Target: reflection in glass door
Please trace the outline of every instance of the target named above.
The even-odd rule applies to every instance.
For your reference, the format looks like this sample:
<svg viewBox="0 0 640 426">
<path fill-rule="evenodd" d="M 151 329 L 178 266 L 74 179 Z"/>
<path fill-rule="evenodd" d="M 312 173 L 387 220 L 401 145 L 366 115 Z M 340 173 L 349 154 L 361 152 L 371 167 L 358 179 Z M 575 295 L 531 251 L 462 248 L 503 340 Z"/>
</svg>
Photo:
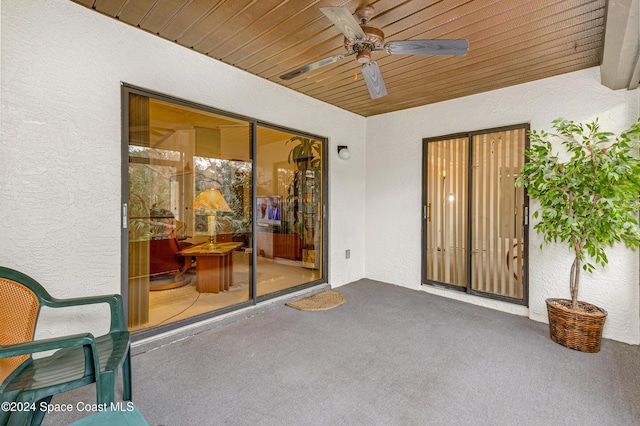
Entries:
<svg viewBox="0 0 640 426">
<path fill-rule="evenodd" d="M 251 297 L 252 195 L 251 123 L 246 121 L 132 92 L 127 93 L 128 113 L 127 179 L 128 183 L 127 221 L 128 247 L 128 324 L 131 331 L 139 331 L 166 325 L 248 301 Z"/>
<path fill-rule="evenodd" d="M 257 266 L 256 289 L 257 296 L 264 296 L 322 280 L 324 267 L 323 250 L 323 173 L 324 163 L 323 159 L 324 141 L 303 136 L 265 126 L 257 126 L 256 239 Z"/>
<path fill-rule="evenodd" d="M 440 285 L 526 305 L 525 245 L 526 229 L 526 210 L 524 189 L 515 187 L 515 177 L 523 165 L 528 125 L 511 127 L 441 138 L 425 139 L 424 178 L 424 248 L 423 283 Z"/>
<path fill-rule="evenodd" d="M 123 85 L 123 258 L 123 296 L 127 303 L 129 329 L 139 335 L 149 335 L 254 304 L 268 298 L 325 282 L 327 270 L 325 258 L 325 160 L 326 142 L 320 138 L 297 134 L 209 108 Z"/>
</svg>

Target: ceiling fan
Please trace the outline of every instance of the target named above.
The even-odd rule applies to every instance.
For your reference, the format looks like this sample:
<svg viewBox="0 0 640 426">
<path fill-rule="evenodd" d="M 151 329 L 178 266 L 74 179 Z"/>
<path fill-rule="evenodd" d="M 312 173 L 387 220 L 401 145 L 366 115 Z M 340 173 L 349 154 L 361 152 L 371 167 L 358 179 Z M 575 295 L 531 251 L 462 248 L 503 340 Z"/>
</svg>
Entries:
<svg viewBox="0 0 640 426">
<path fill-rule="evenodd" d="M 284 80 L 289 80 L 305 73 L 336 62 L 354 55 L 361 66 L 363 76 L 372 99 L 380 98 L 388 94 L 378 64 L 370 58 L 373 51 L 384 51 L 390 54 L 431 55 L 461 56 L 466 54 L 468 50 L 468 41 L 444 39 L 440 40 L 404 40 L 384 42 L 384 34 L 380 29 L 367 25 L 373 14 L 373 8 L 369 6 L 357 8 L 355 15 L 358 20 L 344 7 L 328 7 L 320 8 L 320 11 L 336 25 L 344 35 L 344 46 L 347 52 L 346 54 L 339 54 L 315 61 L 280 76 Z"/>
</svg>

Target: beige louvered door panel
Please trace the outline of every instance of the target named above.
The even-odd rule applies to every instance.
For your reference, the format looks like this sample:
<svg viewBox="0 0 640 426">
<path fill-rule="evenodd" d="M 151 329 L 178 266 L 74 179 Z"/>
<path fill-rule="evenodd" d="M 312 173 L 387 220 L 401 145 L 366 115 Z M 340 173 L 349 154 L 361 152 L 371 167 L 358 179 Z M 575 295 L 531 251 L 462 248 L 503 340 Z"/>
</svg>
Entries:
<svg viewBox="0 0 640 426">
<path fill-rule="evenodd" d="M 429 143 L 428 148 L 428 165 L 426 218 L 427 234 L 427 267 L 426 278 L 431 281 L 462 287 L 466 287 L 467 265 L 467 178 L 468 138 L 450 139 Z"/>
<path fill-rule="evenodd" d="M 525 130 L 523 128 L 472 136 L 471 215 L 471 286 L 472 290 L 510 298 L 523 299 L 524 262 L 524 189 L 514 187 L 515 179 L 524 162 Z"/>
<path fill-rule="evenodd" d="M 528 124 L 435 138 L 425 139 L 424 174 L 423 283 L 453 288 L 474 294 L 521 304 L 527 304 L 525 257 L 526 219 L 526 203 L 524 189 L 515 187 L 515 180 L 524 163 L 524 154 Z"/>
</svg>

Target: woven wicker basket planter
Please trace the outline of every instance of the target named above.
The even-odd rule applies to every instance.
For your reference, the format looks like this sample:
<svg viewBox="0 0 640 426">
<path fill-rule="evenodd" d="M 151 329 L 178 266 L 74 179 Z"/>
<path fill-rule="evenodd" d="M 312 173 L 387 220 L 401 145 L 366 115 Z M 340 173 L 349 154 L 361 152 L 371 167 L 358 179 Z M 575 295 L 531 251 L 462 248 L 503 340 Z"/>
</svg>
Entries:
<svg viewBox="0 0 640 426">
<path fill-rule="evenodd" d="M 597 306 L 584 302 L 578 302 L 578 310 L 575 311 L 571 309 L 571 301 L 566 299 L 547 299 L 546 302 L 548 311 L 550 336 L 553 341 L 571 349 L 591 353 L 596 353 L 600 351 L 600 347 L 602 336 L 602 332 L 607 312 Z"/>
</svg>

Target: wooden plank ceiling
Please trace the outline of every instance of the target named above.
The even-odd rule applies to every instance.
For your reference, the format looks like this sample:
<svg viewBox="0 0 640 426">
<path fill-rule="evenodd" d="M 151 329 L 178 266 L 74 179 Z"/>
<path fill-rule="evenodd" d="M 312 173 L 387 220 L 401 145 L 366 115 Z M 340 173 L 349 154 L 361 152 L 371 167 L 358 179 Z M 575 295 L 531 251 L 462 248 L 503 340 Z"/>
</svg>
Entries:
<svg viewBox="0 0 640 426">
<path fill-rule="evenodd" d="M 368 1 L 312 0 L 71 0 L 96 11 L 261 77 L 360 115 L 369 116 L 439 102 L 600 65 L 601 60 L 607 0 L 372 0 Z M 342 34 L 318 8 L 330 6 L 343 6 L 353 12 L 363 4 L 372 6 L 375 11 L 369 24 L 384 31 L 385 41 L 413 39 L 468 39 L 469 53 L 458 57 L 436 56 L 390 55 L 383 51 L 373 53 L 373 58 L 380 66 L 388 92 L 387 96 L 372 101 L 355 58 L 350 57 L 287 81 L 279 79 L 280 75 L 311 62 L 336 54 L 345 53 Z"/>
</svg>

